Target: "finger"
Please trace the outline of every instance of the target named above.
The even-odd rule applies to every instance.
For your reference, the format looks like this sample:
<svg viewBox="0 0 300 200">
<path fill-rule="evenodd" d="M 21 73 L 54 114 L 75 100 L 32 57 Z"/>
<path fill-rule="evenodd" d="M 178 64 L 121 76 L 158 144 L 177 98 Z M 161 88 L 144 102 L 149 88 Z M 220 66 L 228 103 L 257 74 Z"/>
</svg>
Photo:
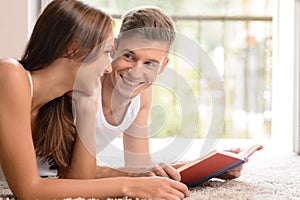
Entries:
<svg viewBox="0 0 300 200">
<path fill-rule="evenodd" d="M 175 189 L 171 188 L 171 190 L 169 187 L 168 189 L 164 191 L 165 192 L 159 195 L 161 197 L 157 198 L 160 200 L 164 199 L 166 200 L 175 199 L 173 200 L 183 199 L 185 198 L 185 194 Z M 155 197 L 154 199 L 156 199 Z"/>
<path fill-rule="evenodd" d="M 223 174 L 219 176 L 222 178 L 225 179 L 231 179 L 240 177 L 241 174 L 241 170 L 239 169 L 232 169 L 227 171 Z"/>
<path fill-rule="evenodd" d="M 169 178 L 169 175 L 165 172 L 163 168 L 157 168 L 155 169 L 154 169 L 153 173 L 154 173 L 158 176 Z"/>
<path fill-rule="evenodd" d="M 178 171 L 171 166 L 164 163 L 160 163 L 159 166 L 161 166 L 164 171 L 168 176 L 169 177 L 172 179 L 177 180 L 175 181 L 180 181 L 181 179 L 181 177 Z"/>
<path fill-rule="evenodd" d="M 243 165 L 239 165 L 231 169 L 227 170 L 227 172 L 236 171 L 242 171 Z"/>
<path fill-rule="evenodd" d="M 241 148 L 239 148 L 235 149 L 225 150 L 226 151 L 234 153 L 238 153 L 241 152 Z"/>
<path fill-rule="evenodd" d="M 241 173 L 239 172 L 230 172 L 232 173 L 228 173 L 226 176 L 229 178 L 227 179 L 232 179 L 240 177 Z"/>
<path fill-rule="evenodd" d="M 185 194 L 178 190 L 175 189 L 167 191 L 169 192 L 168 195 L 167 199 L 177 199 L 175 200 L 180 199 L 184 199 L 186 197 Z"/>
<path fill-rule="evenodd" d="M 172 187 L 179 191 L 183 194 L 184 194 L 184 197 L 188 197 L 189 196 L 189 192 L 188 187 L 184 184 L 180 182 L 172 180 L 171 185 Z"/>
<path fill-rule="evenodd" d="M 185 165 L 186 164 L 188 163 L 186 162 L 184 163 L 180 163 L 172 164 L 172 167 L 176 169 L 177 169 Z"/>
</svg>

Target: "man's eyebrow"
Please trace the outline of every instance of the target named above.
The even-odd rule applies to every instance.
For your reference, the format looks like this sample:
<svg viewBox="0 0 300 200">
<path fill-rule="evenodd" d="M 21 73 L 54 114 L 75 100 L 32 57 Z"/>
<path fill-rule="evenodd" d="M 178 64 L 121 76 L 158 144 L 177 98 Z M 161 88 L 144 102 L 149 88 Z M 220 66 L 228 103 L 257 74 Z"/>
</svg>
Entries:
<svg viewBox="0 0 300 200">
<path fill-rule="evenodd" d="M 149 59 L 147 60 L 155 63 L 157 64 L 160 64 L 160 62 L 154 59 Z"/>
<path fill-rule="evenodd" d="M 122 53 L 127 52 L 128 52 L 135 55 L 135 52 L 129 49 L 122 49 L 121 53 L 122 51 Z"/>
<path fill-rule="evenodd" d="M 122 49 L 122 53 L 126 52 L 130 53 L 134 55 L 135 55 L 137 54 L 133 51 L 129 49 Z M 153 62 L 159 64 L 161 63 L 157 60 L 155 59 L 147 59 L 147 61 Z"/>
</svg>

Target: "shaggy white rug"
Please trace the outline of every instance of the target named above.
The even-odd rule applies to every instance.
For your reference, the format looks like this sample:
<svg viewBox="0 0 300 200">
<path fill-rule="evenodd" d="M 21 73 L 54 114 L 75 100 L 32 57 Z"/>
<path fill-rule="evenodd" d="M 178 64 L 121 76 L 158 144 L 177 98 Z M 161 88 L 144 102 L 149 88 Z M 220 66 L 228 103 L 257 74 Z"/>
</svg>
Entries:
<svg viewBox="0 0 300 200">
<path fill-rule="evenodd" d="M 269 143 L 265 143 L 262 151 L 256 153 L 250 158 L 249 162 L 244 165 L 243 169 L 242 176 L 237 179 L 229 181 L 225 181 L 214 179 L 198 187 L 191 189 L 190 193 L 190 197 L 186 198 L 186 200 L 219 200 L 221 199 L 228 200 L 300 200 L 300 156 L 293 153 L 290 149 L 279 151 L 276 145 Z M 0 182 L 0 200 L 5 200 L 14 199 L 5 182 Z M 236 145 L 245 143 L 227 141 L 225 147 L 229 147 L 231 144 Z M 246 144 L 252 145 L 251 141 Z M 121 200 L 129 198 L 118 198 Z M 233 148 L 238 146 L 232 146 Z"/>
</svg>

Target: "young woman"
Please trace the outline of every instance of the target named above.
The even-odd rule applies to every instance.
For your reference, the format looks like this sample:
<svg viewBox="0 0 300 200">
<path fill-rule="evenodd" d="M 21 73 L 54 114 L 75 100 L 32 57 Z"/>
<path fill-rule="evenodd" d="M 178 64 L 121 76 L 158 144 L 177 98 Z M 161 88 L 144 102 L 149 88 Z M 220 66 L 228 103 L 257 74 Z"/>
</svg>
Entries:
<svg viewBox="0 0 300 200">
<path fill-rule="evenodd" d="M 19 62 L 12 59 L 0 59 L 0 163 L 6 179 L 15 196 L 20 199 L 59 199 L 69 197 L 93 197 L 97 198 L 118 197 L 124 196 L 157 199 L 181 199 L 188 195 L 188 190 L 186 186 L 176 181 L 161 177 L 136 178 L 124 177 L 114 178 L 77 180 L 64 179 L 72 170 L 72 165 L 81 161 L 81 151 L 86 151 L 78 135 L 82 132 L 89 137 L 94 131 L 84 126 L 88 124 L 93 127 L 95 120 L 95 92 L 99 86 L 99 78 L 105 71 L 110 71 L 109 56 L 113 44 L 112 35 L 112 19 L 102 11 L 76 0 L 54 0 L 46 8 L 38 19 L 23 57 Z M 41 178 L 38 172 L 37 161 L 39 166 L 43 164 L 49 165 L 52 169 L 57 170 L 59 178 Z"/>
</svg>

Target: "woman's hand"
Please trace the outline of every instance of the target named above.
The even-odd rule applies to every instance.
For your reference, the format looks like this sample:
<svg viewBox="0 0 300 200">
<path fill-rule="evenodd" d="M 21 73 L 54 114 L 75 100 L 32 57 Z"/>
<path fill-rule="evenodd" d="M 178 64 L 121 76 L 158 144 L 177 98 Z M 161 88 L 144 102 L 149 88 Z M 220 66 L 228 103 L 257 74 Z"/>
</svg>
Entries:
<svg viewBox="0 0 300 200">
<path fill-rule="evenodd" d="M 181 179 L 181 177 L 178 171 L 171 165 L 169 165 L 165 163 L 161 163 L 156 166 L 154 168 L 153 166 L 152 173 L 157 176 L 165 177 L 178 181 L 182 180 Z"/>
<path fill-rule="evenodd" d="M 164 177 L 172 179 L 176 181 L 180 181 L 181 179 L 179 172 L 175 169 L 184 164 L 181 164 L 169 165 L 165 163 L 161 163 L 151 168 L 124 168 L 120 170 L 125 171 L 127 172 L 127 176 L 134 177 L 146 177 L 157 176 Z"/>
<path fill-rule="evenodd" d="M 168 179 L 170 178 L 160 177 L 141 177 L 139 178 L 134 178 L 126 184 L 125 195 L 129 197 L 138 197 L 144 199 L 150 199 L 154 200 L 163 199 L 182 199 L 189 196 L 189 192 L 187 186 L 184 184 L 174 180 Z"/>
<path fill-rule="evenodd" d="M 96 89 L 94 91 L 93 95 L 87 95 L 87 94 L 77 90 L 74 90 L 67 93 L 68 96 L 72 97 L 73 105 L 73 110 L 75 107 L 75 111 L 77 115 L 78 116 L 76 117 L 81 116 L 84 114 L 96 114 L 96 113 L 98 109 L 98 103 L 99 97 L 101 90 L 101 86 L 100 79 Z"/>
</svg>

